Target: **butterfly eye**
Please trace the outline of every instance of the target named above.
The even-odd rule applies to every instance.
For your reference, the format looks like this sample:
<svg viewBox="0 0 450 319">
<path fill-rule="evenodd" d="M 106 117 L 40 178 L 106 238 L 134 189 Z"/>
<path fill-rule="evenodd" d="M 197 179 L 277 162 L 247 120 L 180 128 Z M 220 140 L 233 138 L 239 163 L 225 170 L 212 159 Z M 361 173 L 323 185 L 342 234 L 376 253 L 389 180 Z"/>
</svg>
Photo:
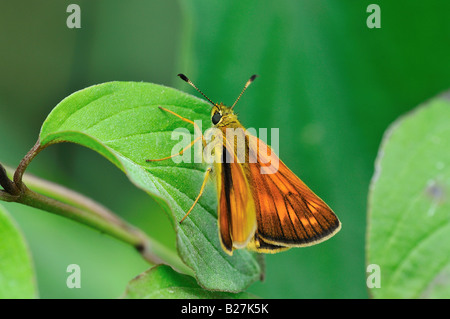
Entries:
<svg viewBox="0 0 450 319">
<path fill-rule="evenodd" d="M 213 124 L 215 125 L 218 124 L 221 119 L 222 115 L 218 112 L 217 112 L 212 116 L 212 120 L 211 118 Z"/>
</svg>

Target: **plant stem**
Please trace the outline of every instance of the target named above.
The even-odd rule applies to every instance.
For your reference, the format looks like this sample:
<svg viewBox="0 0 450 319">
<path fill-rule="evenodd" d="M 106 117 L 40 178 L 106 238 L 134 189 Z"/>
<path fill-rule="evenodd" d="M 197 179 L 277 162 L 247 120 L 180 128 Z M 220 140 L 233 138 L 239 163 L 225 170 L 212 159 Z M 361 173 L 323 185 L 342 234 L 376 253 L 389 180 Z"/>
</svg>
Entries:
<svg viewBox="0 0 450 319">
<path fill-rule="evenodd" d="M 19 165 L 14 174 L 14 178 L 13 179 L 14 183 L 18 189 L 21 189 L 22 185 L 22 178 L 25 171 L 29 164 L 33 159 L 40 151 L 44 149 L 44 147 L 42 147 L 40 143 L 40 139 L 38 138 L 37 142 L 35 144 L 32 148 L 25 156 L 21 161 Z"/>
<path fill-rule="evenodd" d="M 113 215 L 107 215 L 102 212 L 98 212 L 94 210 L 81 209 L 46 196 L 37 193 L 27 188 L 25 188 L 22 194 L 21 194 L 16 202 L 47 211 L 64 217 L 69 218 L 105 232 L 112 235 L 117 238 L 136 247 L 142 245 L 142 240 L 136 230 L 128 226 Z"/>
<path fill-rule="evenodd" d="M 177 255 L 160 244 L 149 238 L 145 233 L 125 222 L 105 207 L 89 198 L 72 190 L 48 181 L 24 173 L 27 166 L 40 150 L 37 143 L 22 161 L 14 174 L 14 183 L 9 179 L 6 173 L 9 172 L 11 176 L 14 169 L 4 167 L 0 165 L 0 184 L 5 191 L 0 190 L 0 200 L 19 203 L 40 209 L 68 218 L 86 225 L 131 245 L 136 248 L 144 259 L 152 264 L 168 263 L 179 270 L 185 273 L 191 274 L 192 272 L 180 259 Z M 35 190 L 36 192 L 28 188 L 25 183 Z M 20 188 L 16 186 L 20 184 Z"/>
</svg>

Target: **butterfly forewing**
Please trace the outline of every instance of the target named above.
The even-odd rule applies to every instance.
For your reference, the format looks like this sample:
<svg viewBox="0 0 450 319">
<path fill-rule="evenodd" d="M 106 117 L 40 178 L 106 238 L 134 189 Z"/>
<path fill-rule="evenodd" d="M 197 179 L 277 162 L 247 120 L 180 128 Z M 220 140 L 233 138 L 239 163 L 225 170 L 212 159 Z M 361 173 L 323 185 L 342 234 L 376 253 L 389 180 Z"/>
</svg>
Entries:
<svg viewBox="0 0 450 319">
<path fill-rule="evenodd" d="M 218 216 L 219 230 L 221 242 L 225 251 L 231 255 L 233 248 L 245 248 L 252 239 L 257 226 L 256 221 L 256 211 L 250 187 L 241 165 L 235 162 L 228 163 L 226 160 L 227 152 L 226 147 L 223 147 L 222 159 L 221 163 L 216 164 L 218 192 L 219 196 Z"/>
</svg>

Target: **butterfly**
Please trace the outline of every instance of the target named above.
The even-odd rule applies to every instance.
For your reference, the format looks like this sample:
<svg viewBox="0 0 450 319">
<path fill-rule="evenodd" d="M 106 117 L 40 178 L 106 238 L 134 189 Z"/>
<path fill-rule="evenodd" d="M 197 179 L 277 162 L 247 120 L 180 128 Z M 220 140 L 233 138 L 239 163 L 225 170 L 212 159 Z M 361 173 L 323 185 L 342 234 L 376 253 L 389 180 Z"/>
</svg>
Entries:
<svg viewBox="0 0 450 319">
<path fill-rule="evenodd" d="M 260 253 L 276 253 L 294 247 L 302 247 L 317 244 L 330 238 L 340 230 L 341 223 L 330 207 L 311 190 L 288 168 L 266 144 L 255 136 L 248 133 L 238 119 L 233 109 L 247 88 L 255 80 L 256 75 L 250 77 L 240 94 L 231 107 L 227 106 L 222 103 L 214 103 L 183 74 L 177 74 L 180 78 L 189 84 L 201 94 L 213 105 L 211 111 L 211 124 L 221 134 L 215 138 L 216 144 L 212 153 L 216 161 L 208 167 L 199 193 L 193 204 L 180 222 L 184 221 L 198 202 L 213 171 L 215 176 L 218 200 L 218 226 L 220 242 L 224 251 L 231 256 L 235 249 L 247 248 Z M 205 138 L 200 131 L 200 135 L 176 155 L 154 160 L 148 159 L 147 162 L 165 160 L 182 153 L 201 140 L 206 145 Z M 184 121 L 193 124 L 195 129 L 199 129 L 196 123 L 163 107 L 158 108 L 172 114 Z M 227 133 L 231 128 L 234 132 L 230 139 Z"/>
</svg>

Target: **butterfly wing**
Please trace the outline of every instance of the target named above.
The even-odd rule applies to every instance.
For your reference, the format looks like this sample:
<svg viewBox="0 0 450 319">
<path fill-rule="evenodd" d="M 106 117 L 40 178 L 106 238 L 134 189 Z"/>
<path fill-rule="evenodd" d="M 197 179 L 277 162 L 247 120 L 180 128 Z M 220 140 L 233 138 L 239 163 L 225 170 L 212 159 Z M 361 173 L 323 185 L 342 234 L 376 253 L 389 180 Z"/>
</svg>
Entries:
<svg viewBox="0 0 450 319">
<path fill-rule="evenodd" d="M 228 164 L 226 158 L 229 153 L 224 145 L 222 156 L 222 161 L 215 165 L 216 169 L 218 196 L 218 213 L 219 233 L 223 249 L 231 255 L 234 248 L 245 248 L 253 238 L 256 228 L 256 211 L 250 187 L 245 174 L 241 165 L 235 161 Z"/>
<path fill-rule="evenodd" d="M 246 175 L 251 187 L 256 210 L 257 228 L 254 238 L 248 247 L 261 252 L 275 252 L 292 247 L 298 247 L 307 246 L 319 243 L 329 238 L 340 230 L 340 221 L 330 208 L 316 195 L 283 163 L 279 159 L 269 147 L 256 137 L 249 135 L 248 140 L 250 158 L 256 158 L 256 160 L 247 164 Z"/>
</svg>

